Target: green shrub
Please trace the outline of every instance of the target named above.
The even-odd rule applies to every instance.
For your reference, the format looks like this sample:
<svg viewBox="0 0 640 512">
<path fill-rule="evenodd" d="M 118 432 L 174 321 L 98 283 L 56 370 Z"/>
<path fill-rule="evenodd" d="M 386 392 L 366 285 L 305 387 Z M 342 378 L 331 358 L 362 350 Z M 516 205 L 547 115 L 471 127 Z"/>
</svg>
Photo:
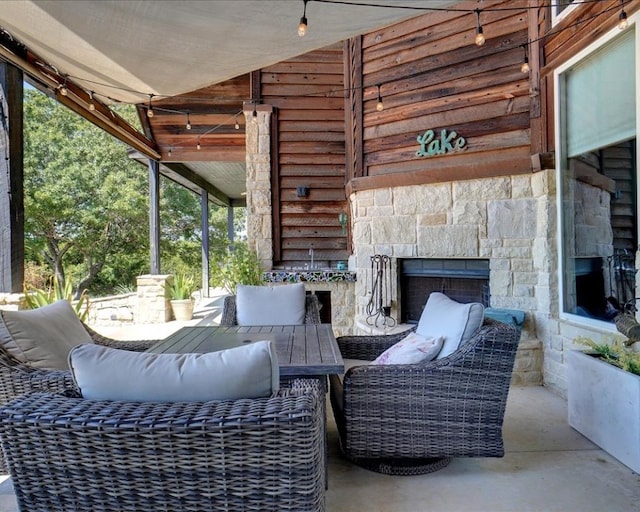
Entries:
<svg viewBox="0 0 640 512">
<path fill-rule="evenodd" d="M 250 249 L 244 244 L 240 243 L 235 246 L 234 250 L 227 252 L 213 267 L 211 281 L 213 287 L 222 287 L 229 293 L 235 295 L 237 284 L 254 285 L 259 285 L 263 284 L 262 268 L 256 252 Z"/>
<path fill-rule="evenodd" d="M 54 277 L 47 288 L 38 289 L 36 288 L 25 288 L 24 292 L 26 305 L 30 309 L 35 309 L 55 302 L 59 300 L 67 300 L 72 306 L 76 314 L 82 321 L 87 321 L 89 310 L 89 298 L 87 290 L 83 290 L 78 300 L 74 300 L 74 294 L 72 286 L 70 282 L 66 282 L 63 287 L 55 277 Z"/>
<path fill-rule="evenodd" d="M 184 273 L 178 273 L 174 275 L 173 280 L 168 280 L 164 286 L 166 292 L 172 300 L 183 300 L 192 298 L 192 294 L 196 291 L 197 287 L 195 278 L 192 274 Z"/>
<path fill-rule="evenodd" d="M 620 340 L 616 340 L 609 343 L 597 343 L 586 337 L 577 337 L 574 342 L 588 347 L 597 355 L 607 362 L 633 374 L 640 375 L 640 352 L 636 352 L 631 348 L 625 345 L 624 341 Z"/>
</svg>

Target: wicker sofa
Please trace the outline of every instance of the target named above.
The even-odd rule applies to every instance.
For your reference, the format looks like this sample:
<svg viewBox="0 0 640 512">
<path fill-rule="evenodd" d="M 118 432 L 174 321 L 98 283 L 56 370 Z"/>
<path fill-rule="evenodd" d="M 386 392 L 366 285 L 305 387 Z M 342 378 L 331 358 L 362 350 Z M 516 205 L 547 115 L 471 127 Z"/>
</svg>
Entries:
<svg viewBox="0 0 640 512">
<path fill-rule="evenodd" d="M 220 322 L 220 326 L 232 326 L 237 325 L 237 318 L 236 295 L 227 295 L 224 300 L 222 316 Z M 305 298 L 305 324 L 317 324 L 321 323 L 319 302 L 317 296 L 313 294 L 308 294 Z"/>
<path fill-rule="evenodd" d="M 69 511 L 137 512 L 216 511 L 304 512 L 325 510 L 325 466 L 323 396 L 316 381 L 298 380 L 269 397 L 217 402 L 187 403 L 137 403 L 88 400 L 51 393 L 35 393 L 18 398 L 0 408 L 0 438 L 9 467 L 19 507 L 22 512 Z"/>
<path fill-rule="evenodd" d="M 500 457 L 504 455 L 502 428 L 507 396 L 519 338 L 519 331 L 513 326 L 485 318 L 483 325 L 464 346 L 444 358 L 424 363 L 408 365 L 359 365 L 348 370 L 343 380 L 337 376 L 331 376 L 331 401 L 338 428 L 342 452 L 353 462 L 366 468 L 386 474 L 405 475 L 427 473 L 445 467 L 452 457 Z M 346 336 L 337 339 L 343 357 L 371 361 L 406 335 L 407 331 L 394 335 L 370 336 Z"/>
</svg>

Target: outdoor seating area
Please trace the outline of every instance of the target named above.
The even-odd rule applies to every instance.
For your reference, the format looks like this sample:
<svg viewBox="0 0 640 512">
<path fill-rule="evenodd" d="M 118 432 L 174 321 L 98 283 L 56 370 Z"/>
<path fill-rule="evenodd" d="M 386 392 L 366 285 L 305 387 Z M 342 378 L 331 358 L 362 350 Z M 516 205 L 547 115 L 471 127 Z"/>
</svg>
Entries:
<svg viewBox="0 0 640 512">
<path fill-rule="evenodd" d="M 70 510 L 167 510 L 289 510 L 293 511 L 420 510 L 428 503 L 440 510 L 462 510 L 459 485 L 482 489 L 477 507 L 464 510 L 540 510 L 533 486 L 541 486 L 554 474 L 553 489 L 567 502 L 576 490 L 572 483 L 593 466 L 606 465 L 608 472 L 597 477 L 596 488 L 618 482 L 617 504 L 640 498 L 638 476 L 567 426 L 565 401 L 540 387 L 513 388 L 509 382 L 520 330 L 484 316 L 480 305 L 455 303 L 442 294 L 431 294 L 418 326 L 395 336 L 344 336 L 332 341 L 329 324 L 306 324 L 302 330 L 297 326 L 210 326 L 206 317 L 167 336 L 163 342 L 121 342 L 126 348 L 154 345 L 150 352 L 134 352 L 91 343 L 71 348 L 69 358 L 73 371 L 51 372 L 67 377 L 51 388 L 32 388 L 0 408 L 0 439 L 13 478 L 0 485 L 0 512 Z M 238 368 L 249 367 L 257 385 L 272 379 L 266 391 L 259 388 L 254 398 L 188 399 L 198 358 L 217 357 L 235 346 L 244 353 L 234 363 L 230 358 L 205 382 L 210 393 L 233 393 L 230 387 L 242 386 Z M 412 349 L 417 335 L 436 342 L 428 357 L 431 361 L 397 364 L 399 358 L 417 356 Z M 50 320 L 68 310 L 63 303 L 17 315 L 19 319 L 36 311 Z M 156 360 L 164 355 L 188 358 L 179 380 L 168 358 L 159 367 Z M 350 367 L 342 380 L 342 360 L 312 359 L 331 352 L 335 342 Z M 249 352 L 262 344 L 274 345 L 265 366 Z M 7 337 L 15 339 L 16 313 L 3 320 Z M 331 375 L 331 400 L 326 397 L 321 375 Z M 586 501 L 582 510 L 596 510 L 603 497 Z M 138 365 L 139 386 L 125 373 Z M 170 393 L 177 387 L 183 395 L 176 402 Z M 305 360 L 296 361 L 294 353 L 305 353 Z M 495 508 L 497 494 L 505 508 Z M 28 323 L 23 323 L 21 334 L 29 332 Z M 102 396 L 105 388 L 117 398 Z M 367 363 L 377 357 L 383 364 Z"/>
<path fill-rule="evenodd" d="M 636 136 L 640 130 L 640 0 L 389 0 L 97 1 L 11 0 L 0 11 L 0 134 L 5 155 L 0 161 L 0 491 L 0 512 L 640 512 L 640 158 Z"/>
</svg>

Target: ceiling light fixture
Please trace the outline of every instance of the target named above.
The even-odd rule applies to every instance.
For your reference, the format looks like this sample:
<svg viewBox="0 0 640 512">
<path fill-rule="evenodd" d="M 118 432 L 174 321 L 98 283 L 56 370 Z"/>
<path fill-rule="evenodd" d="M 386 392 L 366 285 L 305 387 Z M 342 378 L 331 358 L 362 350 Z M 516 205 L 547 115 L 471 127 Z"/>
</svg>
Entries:
<svg viewBox="0 0 640 512">
<path fill-rule="evenodd" d="M 200 138 L 198 136 L 198 139 L 196 147 L 197 150 L 201 150 Z"/>
<path fill-rule="evenodd" d="M 376 110 L 379 112 L 383 110 L 384 109 L 384 105 L 382 99 L 380 89 L 380 85 L 377 85 L 377 99 Z"/>
<path fill-rule="evenodd" d="M 89 96 L 90 101 L 89 102 L 89 110 L 91 111 L 95 111 L 96 107 L 95 108 L 94 97 L 94 91 L 90 91 Z"/>
<path fill-rule="evenodd" d="M 481 46 L 485 44 L 486 39 L 483 33 L 483 28 L 481 24 L 480 23 L 480 9 L 476 9 L 475 11 L 477 16 L 477 26 L 476 30 L 475 43 L 477 46 Z"/>
<path fill-rule="evenodd" d="M 187 130 L 191 130 L 192 128 L 192 126 L 190 122 L 190 114 L 191 113 L 187 112 L 187 116 L 186 127 Z"/>
<path fill-rule="evenodd" d="M 303 37 L 306 35 L 307 31 L 307 23 L 308 21 L 306 15 L 306 8 L 308 0 L 302 0 L 304 1 L 304 5 L 303 16 L 301 17 L 297 32 L 299 37 Z"/>
<path fill-rule="evenodd" d="M 234 116 L 235 124 L 234 126 L 235 130 L 239 130 L 240 127 L 237 116 L 238 115 Z"/>
<path fill-rule="evenodd" d="M 523 62 L 521 66 L 521 72 L 524 73 L 529 73 L 530 69 L 527 46 L 528 45 L 524 44 L 522 46 L 524 53 L 524 57 Z"/>
</svg>

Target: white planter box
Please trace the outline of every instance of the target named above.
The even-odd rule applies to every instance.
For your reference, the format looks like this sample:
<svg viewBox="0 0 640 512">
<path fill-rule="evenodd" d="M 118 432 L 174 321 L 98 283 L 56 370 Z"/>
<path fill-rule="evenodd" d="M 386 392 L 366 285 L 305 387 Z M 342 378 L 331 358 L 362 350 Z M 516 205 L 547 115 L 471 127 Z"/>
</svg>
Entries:
<svg viewBox="0 0 640 512">
<path fill-rule="evenodd" d="M 568 353 L 568 421 L 571 426 L 635 472 L 640 474 L 640 376 L 629 373 L 588 354 L 573 350 Z"/>
</svg>

